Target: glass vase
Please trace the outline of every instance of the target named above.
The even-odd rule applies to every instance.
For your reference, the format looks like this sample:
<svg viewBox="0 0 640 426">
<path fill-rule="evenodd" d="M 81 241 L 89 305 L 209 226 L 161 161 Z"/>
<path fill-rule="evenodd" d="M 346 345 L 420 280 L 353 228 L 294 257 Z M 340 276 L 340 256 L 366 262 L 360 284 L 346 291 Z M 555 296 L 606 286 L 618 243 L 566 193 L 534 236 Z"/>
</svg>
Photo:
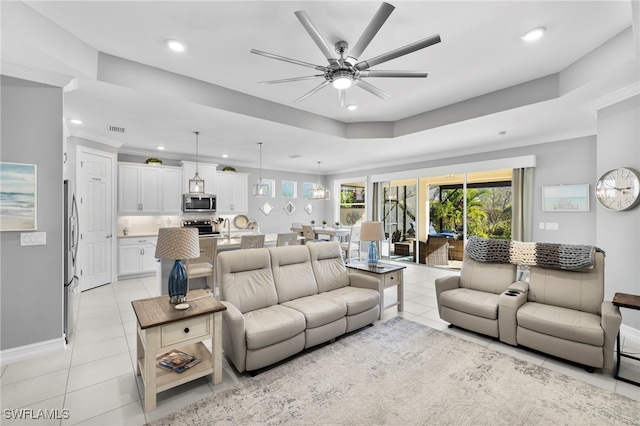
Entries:
<svg viewBox="0 0 640 426">
<path fill-rule="evenodd" d="M 368 253 L 368 262 L 369 266 L 377 266 L 378 262 L 378 251 L 376 243 L 377 242 L 371 241 L 369 246 Z"/>
</svg>

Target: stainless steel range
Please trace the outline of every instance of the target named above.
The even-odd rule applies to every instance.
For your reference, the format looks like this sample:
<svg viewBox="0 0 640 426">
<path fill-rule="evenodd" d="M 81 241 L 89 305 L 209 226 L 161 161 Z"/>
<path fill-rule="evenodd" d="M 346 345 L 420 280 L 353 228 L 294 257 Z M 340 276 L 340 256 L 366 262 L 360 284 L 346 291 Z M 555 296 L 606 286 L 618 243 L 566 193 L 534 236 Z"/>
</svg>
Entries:
<svg viewBox="0 0 640 426">
<path fill-rule="evenodd" d="M 214 230 L 214 226 L 212 224 L 211 220 L 207 219 L 196 220 L 195 218 L 191 220 L 182 220 L 182 227 L 193 227 L 198 229 L 199 235 L 219 235 L 221 232 Z"/>
</svg>

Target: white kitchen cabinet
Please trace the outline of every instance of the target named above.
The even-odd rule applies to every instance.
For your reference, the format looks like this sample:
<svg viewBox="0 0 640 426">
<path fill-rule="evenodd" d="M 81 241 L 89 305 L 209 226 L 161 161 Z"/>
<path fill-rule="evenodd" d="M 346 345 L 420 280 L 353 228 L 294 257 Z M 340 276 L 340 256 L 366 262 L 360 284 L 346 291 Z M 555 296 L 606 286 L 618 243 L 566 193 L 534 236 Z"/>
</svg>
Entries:
<svg viewBox="0 0 640 426">
<path fill-rule="evenodd" d="M 170 213 L 181 214 L 182 210 L 183 177 L 182 168 L 174 167 L 162 167 L 162 183 L 161 187 L 162 195 L 162 211 L 165 213 Z"/>
<path fill-rule="evenodd" d="M 118 211 L 122 214 L 144 213 L 149 214 L 180 213 L 182 209 L 181 203 L 182 197 L 182 168 L 176 167 L 129 163 L 118 163 Z"/>
<path fill-rule="evenodd" d="M 204 192 L 207 194 L 215 194 L 216 186 L 216 172 L 217 164 L 202 163 L 198 163 L 197 167 L 200 178 L 204 180 L 205 185 Z M 189 193 L 189 185 L 188 181 L 194 177 L 196 168 L 196 162 L 182 161 L 180 163 L 182 167 L 183 177 L 183 193 Z"/>
<path fill-rule="evenodd" d="M 236 214 L 248 213 L 248 174 L 233 172 L 217 172 L 216 179 L 218 184 L 217 189 L 217 214 L 224 214 L 229 213 Z"/>
<path fill-rule="evenodd" d="M 118 243 L 118 276 L 122 276 L 138 274 L 146 274 L 155 273 L 157 266 L 155 256 L 155 250 L 157 241 L 157 237 L 131 237 L 129 238 L 119 238 Z"/>
<path fill-rule="evenodd" d="M 119 163 L 118 168 L 118 204 L 120 213 L 161 213 L 161 166 L 135 164 Z"/>
</svg>

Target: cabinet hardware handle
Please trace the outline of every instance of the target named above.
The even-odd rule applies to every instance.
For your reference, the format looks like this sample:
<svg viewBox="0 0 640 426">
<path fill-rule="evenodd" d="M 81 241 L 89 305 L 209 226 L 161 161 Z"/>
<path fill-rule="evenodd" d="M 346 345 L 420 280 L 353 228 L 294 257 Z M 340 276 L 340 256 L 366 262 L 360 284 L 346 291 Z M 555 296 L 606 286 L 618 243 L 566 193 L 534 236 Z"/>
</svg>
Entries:
<svg viewBox="0 0 640 426">
<path fill-rule="evenodd" d="M 190 331 L 188 327 L 184 329 L 184 333 L 189 333 L 189 331 Z"/>
</svg>

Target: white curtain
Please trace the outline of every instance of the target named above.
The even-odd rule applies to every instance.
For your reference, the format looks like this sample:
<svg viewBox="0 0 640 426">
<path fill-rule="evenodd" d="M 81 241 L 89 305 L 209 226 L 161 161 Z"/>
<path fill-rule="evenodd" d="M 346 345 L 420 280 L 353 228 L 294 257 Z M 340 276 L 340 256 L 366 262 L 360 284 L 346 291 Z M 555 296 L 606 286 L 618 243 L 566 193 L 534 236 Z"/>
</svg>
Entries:
<svg viewBox="0 0 640 426">
<path fill-rule="evenodd" d="M 518 241 L 531 241 L 533 225 L 532 221 L 533 199 L 533 172 L 534 168 L 525 168 L 513 169 L 512 184 L 513 193 L 512 212 L 512 239 Z"/>
</svg>

